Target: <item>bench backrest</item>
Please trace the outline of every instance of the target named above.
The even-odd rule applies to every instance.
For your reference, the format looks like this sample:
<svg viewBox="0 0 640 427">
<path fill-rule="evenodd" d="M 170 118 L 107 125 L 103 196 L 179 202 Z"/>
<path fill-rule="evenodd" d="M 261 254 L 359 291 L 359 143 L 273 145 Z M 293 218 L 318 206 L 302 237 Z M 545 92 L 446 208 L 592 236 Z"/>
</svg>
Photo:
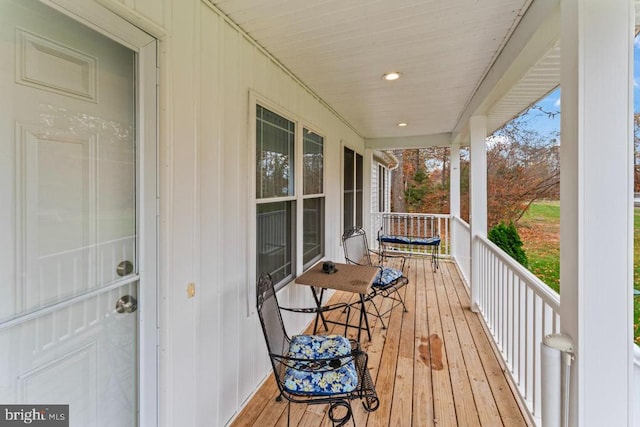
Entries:
<svg viewBox="0 0 640 427">
<path fill-rule="evenodd" d="M 439 236 L 438 225 L 438 217 L 427 215 L 421 215 L 419 216 L 403 213 L 404 214 L 390 213 L 382 215 L 382 223 L 381 234 L 389 236 L 399 236 L 419 238 L 428 238 Z"/>
</svg>

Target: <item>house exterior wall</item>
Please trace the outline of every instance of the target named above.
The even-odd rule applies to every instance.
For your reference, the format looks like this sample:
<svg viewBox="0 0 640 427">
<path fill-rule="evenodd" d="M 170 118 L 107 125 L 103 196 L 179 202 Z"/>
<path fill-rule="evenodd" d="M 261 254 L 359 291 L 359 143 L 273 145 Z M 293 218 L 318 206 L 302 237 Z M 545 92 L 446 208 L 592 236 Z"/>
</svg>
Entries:
<svg viewBox="0 0 640 427">
<path fill-rule="evenodd" d="M 253 286 L 255 279 L 250 273 L 255 262 L 248 254 L 255 237 L 246 234 L 255 218 L 252 214 L 251 169 L 256 164 L 251 155 L 254 138 L 249 130 L 250 104 L 248 92 L 252 91 L 285 111 L 296 115 L 319 131 L 325 137 L 326 257 L 333 260 L 340 257 L 341 192 L 340 169 L 342 152 L 341 141 L 348 141 L 351 146 L 362 147 L 364 142 L 359 137 L 273 61 L 215 11 L 204 4 L 199 4 L 200 27 L 198 36 L 200 47 L 193 55 L 200 66 L 194 71 L 200 75 L 199 81 L 198 142 L 195 156 L 199 193 L 194 199 L 200 208 L 195 214 L 200 244 L 198 250 L 199 266 L 194 266 L 200 291 L 197 311 L 201 314 L 194 322 L 198 335 L 191 353 L 199 359 L 198 371 L 207 375 L 198 375 L 196 395 L 204 403 L 196 409 L 200 415 L 195 425 L 204 425 L 209 417 L 209 402 L 218 401 L 218 426 L 228 421 L 251 394 L 270 369 L 258 320 L 255 314 L 247 315 L 247 298 L 251 310 L 255 304 L 249 286 Z M 310 293 L 291 285 L 278 295 L 286 306 L 311 305 Z M 289 332 L 296 333 L 303 329 L 309 319 L 290 317 Z M 179 376 L 180 366 L 169 368 Z M 183 295 L 179 282 L 178 295 Z M 180 229 L 177 222 L 172 229 Z"/>
<path fill-rule="evenodd" d="M 378 192 L 381 180 L 379 174 L 378 168 L 380 164 L 376 161 L 372 159 L 370 172 L 371 176 L 371 200 L 370 211 L 374 212 L 378 211 L 379 202 Z"/>
<path fill-rule="evenodd" d="M 364 140 L 293 76 L 208 3 L 197 0 L 95 0 L 111 11 L 159 38 L 160 51 L 159 115 L 160 131 L 160 246 L 159 250 L 160 280 L 160 424 L 166 426 L 225 425 L 237 412 L 271 371 L 259 323 L 254 311 L 251 289 L 255 282 L 255 260 L 250 257 L 250 246 L 256 239 L 249 232 L 255 219 L 253 215 L 252 172 L 255 162 L 251 157 L 254 141 L 250 129 L 251 93 L 310 125 L 325 137 L 325 252 L 328 259 L 339 259 L 342 255 L 340 246 L 342 185 L 340 169 L 343 143 L 364 153 Z M 285 305 L 311 305 L 311 299 L 305 289 L 291 285 L 282 290 L 278 296 Z M 290 333 L 299 333 L 310 319 L 285 318 Z M 195 295 L 190 298 L 187 293 L 188 284 L 195 284 Z M 81 4 L 84 0 L 58 0 L 62 3 Z M 365 167 L 365 183 L 369 177 Z"/>
</svg>

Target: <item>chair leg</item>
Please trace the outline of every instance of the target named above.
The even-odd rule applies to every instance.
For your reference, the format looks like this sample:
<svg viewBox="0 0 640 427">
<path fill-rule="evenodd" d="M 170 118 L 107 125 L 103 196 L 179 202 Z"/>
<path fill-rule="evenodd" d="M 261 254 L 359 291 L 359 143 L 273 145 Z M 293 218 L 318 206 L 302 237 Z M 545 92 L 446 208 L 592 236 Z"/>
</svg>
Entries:
<svg viewBox="0 0 640 427">
<path fill-rule="evenodd" d="M 432 248 L 431 253 L 432 257 L 431 262 L 432 266 L 432 270 L 437 271 L 439 267 L 439 256 L 438 258 L 439 246 L 434 246 L 433 245 Z"/>
<path fill-rule="evenodd" d="M 346 337 L 348 333 L 349 322 L 350 314 L 350 306 L 346 306 L 344 310 L 346 312 L 345 325 L 345 329 L 344 336 Z"/>
<path fill-rule="evenodd" d="M 339 427 L 344 426 L 351 418 L 355 426 L 355 420 L 353 419 L 353 415 L 351 406 L 351 402 L 348 400 L 339 400 L 331 403 L 328 412 L 328 416 L 331 421 L 334 427 Z M 347 411 L 344 416 L 340 416 L 334 412 L 339 408 L 343 408 Z"/>
<path fill-rule="evenodd" d="M 382 315 L 379 310 L 376 304 L 375 303 L 373 297 L 370 301 L 374 308 L 377 316 L 382 324 L 382 329 L 386 329 L 387 328 L 382 317 Z"/>
<path fill-rule="evenodd" d="M 401 294 L 400 294 L 399 290 L 395 292 L 399 295 L 398 296 L 399 300 L 403 307 L 404 312 L 408 312 L 408 311 L 405 304 Z M 406 292 L 407 286 L 404 286 L 405 292 L 405 296 L 406 294 Z"/>
</svg>

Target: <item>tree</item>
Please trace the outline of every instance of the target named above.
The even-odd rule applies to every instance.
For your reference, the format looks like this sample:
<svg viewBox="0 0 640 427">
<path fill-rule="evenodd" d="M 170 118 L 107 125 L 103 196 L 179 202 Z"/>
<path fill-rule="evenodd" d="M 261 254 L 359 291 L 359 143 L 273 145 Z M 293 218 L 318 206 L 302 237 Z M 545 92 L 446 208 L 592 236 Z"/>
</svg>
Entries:
<svg viewBox="0 0 640 427">
<path fill-rule="evenodd" d="M 559 146 L 557 133 L 549 135 L 543 135 L 527 126 L 527 116 L 520 116 L 496 131 L 488 141 L 487 155 L 488 179 L 488 226 L 493 227 L 501 221 L 511 222 L 519 220 L 530 204 L 542 198 L 557 199 L 559 195 Z M 446 147 L 429 147 L 427 148 L 407 150 L 396 153 L 402 164 L 394 173 L 392 191 L 393 200 L 401 198 L 405 209 L 399 209 L 400 203 L 392 204 L 393 211 L 440 213 L 449 213 L 450 171 L 450 150 Z M 461 218 L 468 220 L 469 204 L 469 150 L 461 150 L 460 170 L 461 202 Z M 533 106 L 547 115 L 559 114 L 556 112 L 547 112 L 538 107 Z M 640 156 L 636 160 L 638 173 L 640 176 Z M 636 141 L 640 146 L 640 129 Z M 640 127 L 640 116 L 635 123 Z M 401 190 L 401 197 L 397 194 Z"/>
<path fill-rule="evenodd" d="M 535 130 L 528 128 L 526 116 L 520 116 L 507 124 L 492 135 L 487 154 L 488 184 L 488 226 L 492 227 L 502 221 L 518 221 L 530 205 L 537 200 L 546 198 L 557 199 L 559 195 L 560 169 L 558 136 L 545 137 Z"/>
<path fill-rule="evenodd" d="M 430 179 L 429 175 L 426 169 L 426 161 L 424 151 L 420 149 L 409 149 L 403 151 L 402 171 L 404 179 L 404 199 L 407 212 L 422 212 L 424 205 L 424 200 L 428 193 L 432 191 Z"/>
<path fill-rule="evenodd" d="M 501 222 L 489 230 L 488 239 L 494 243 L 514 259 L 526 268 L 528 268 L 528 259 L 523 248 L 523 243 L 513 222 L 505 223 L 506 222 Z"/>
</svg>

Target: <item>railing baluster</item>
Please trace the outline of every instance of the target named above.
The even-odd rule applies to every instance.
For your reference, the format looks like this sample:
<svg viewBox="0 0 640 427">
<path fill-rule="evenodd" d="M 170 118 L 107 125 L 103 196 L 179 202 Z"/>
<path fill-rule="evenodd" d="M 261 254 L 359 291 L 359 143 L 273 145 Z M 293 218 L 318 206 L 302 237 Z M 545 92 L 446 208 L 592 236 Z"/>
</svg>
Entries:
<svg viewBox="0 0 640 427">
<path fill-rule="evenodd" d="M 481 241 L 478 253 L 480 266 L 480 290 L 479 295 L 482 315 L 502 355 L 508 370 L 524 399 L 526 406 L 535 417 L 539 416 L 541 399 L 540 344 L 542 338 L 545 334 L 560 331 L 559 304 L 559 296 L 532 274 L 517 263 L 485 238 L 477 238 Z M 457 218 L 451 226 L 457 230 Z M 459 243 L 457 238 L 454 244 Z"/>
</svg>

